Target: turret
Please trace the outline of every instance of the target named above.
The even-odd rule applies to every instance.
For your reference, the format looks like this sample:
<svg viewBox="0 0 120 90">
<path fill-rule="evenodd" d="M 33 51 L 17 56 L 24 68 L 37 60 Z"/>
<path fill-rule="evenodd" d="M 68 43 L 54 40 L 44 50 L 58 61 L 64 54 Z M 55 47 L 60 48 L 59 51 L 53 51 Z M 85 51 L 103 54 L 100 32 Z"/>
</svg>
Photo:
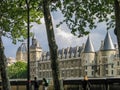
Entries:
<svg viewBox="0 0 120 90">
<path fill-rule="evenodd" d="M 110 35 L 108 31 L 107 32 L 107 33 L 105 37 L 103 46 L 102 51 L 102 55 L 103 55 L 106 56 L 104 55 L 111 56 L 109 55 L 114 54 L 115 50 L 115 48 Z"/>
<path fill-rule="evenodd" d="M 104 45 L 103 50 L 114 50 L 115 48 L 110 35 L 108 31 L 104 40 Z"/>
<path fill-rule="evenodd" d="M 83 74 L 88 76 L 89 77 L 93 77 L 94 75 L 94 70 L 92 66 L 93 65 L 95 64 L 95 53 L 93 45 L 89 36 L 88 36 L 85 46 L 84 51 L 84 55 L 83 59 L 84 57 L 83 61 L 83 65 L 84 69 Z M 85 72 L 84 73 L 84 71 L 85 71 Z"/>
<path fill-rule="evenodd" d="M 16 55 L 16 60 L 28 61 L 27 60 L 27 50 L 26 43 L 22 43 L 18 49 Z"/>
<path fill-rule="evenodd" d="M 34 35 L 32 38 L 32 45 L 30 47 L 30 67 L 31 65 L 30 70 L 31 70 L 30 73 L 31 76 L 29 77 L 34 78 L 36 76 L 37 78 L 38 74 L 38 61 L 41 60 L 42 60 L 42 48 L 41 48 L 39 43 L 35 37 Z"/>
<path fill-rule="evenodd" d="M 99 61 L 101 65 L 100 66 L 100 76 L 104 77 L 105 76 L 113 76 L 114 70 L 113 72 L 114 68 L 114 65 L 111 63 L 114 63 L 114 59 L 115 53 L 115 51 L 116 53 L 115 48 L 110 35 L 108 31 L 107 32 L 107 33 L 103 42 L 102 46 L 100 47 L 102 47 L 99 54 Z"/>
<path fill-rule="evenodd" d="M 84 53 L 91 53 L 95 52 L 94 49 L 94 48 L 89 36 L 88 35 L 87 41 L 85 45 Z"/>
<path fill-rule="evenodd" d="M 39 43 L 35 37 L 34 35 L 32 38 L 32 45 L 30 47 L 30 57 L 31 61 L 36 61 L 41 59 L 42 55 L 42 48 L 41 48 Z"/>
</svg>

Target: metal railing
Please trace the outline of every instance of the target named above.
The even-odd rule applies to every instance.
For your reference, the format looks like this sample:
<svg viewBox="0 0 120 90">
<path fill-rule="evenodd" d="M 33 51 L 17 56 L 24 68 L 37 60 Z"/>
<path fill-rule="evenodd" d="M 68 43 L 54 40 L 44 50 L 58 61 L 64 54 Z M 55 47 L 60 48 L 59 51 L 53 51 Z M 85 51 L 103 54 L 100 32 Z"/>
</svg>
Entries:
<svg viewBox="0 0 120 90">
<path fill-rule="evenodd" d="M 87 81 L 87 85 L 85 82 L 86 82 L 84 79 L 75 78 L 77 79 L 67 79 L 61 80 L 63 85 L 61 86 L 63 86 L 63 90 L 120 90 L 120 78 L 89 78 Z M 23 89 L 19 88 L 22 87 L 24 86 L 24 89 L 25 90 L 26 90 L 27 82 L 27 80 L 22 80 L 18 79 L 20 80 L 14 79 L 16 80 L 10 80 L 11 86 L 15 88 L 11 90 L 23 90 Z M 42 80 L 39 80 L 39 84 L 40 86 L 39 90 L 43 90 L 42 87 Z M 35 82 L 31 81 L 31 90 L 33 90 L 33 87 L 34 83 Z M 49 83 L 48 90 L 52 90 L 51 87 L 53 86 L 50 84 Z M 0 82 L 0 90 L 2 90 L 2 82 Z M 85 87 L 87 88 L 84 88 Z"/>
</svg>

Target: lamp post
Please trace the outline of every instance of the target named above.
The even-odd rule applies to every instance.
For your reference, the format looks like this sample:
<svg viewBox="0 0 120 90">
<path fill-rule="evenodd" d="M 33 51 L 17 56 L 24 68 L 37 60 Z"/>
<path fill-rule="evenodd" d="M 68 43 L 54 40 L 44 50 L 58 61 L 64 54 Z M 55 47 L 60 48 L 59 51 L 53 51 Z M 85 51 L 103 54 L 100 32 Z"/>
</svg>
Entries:
<svg viewBox="0 0 120 90">
<path fill-rule="evenodd" d="M 29 5 L 30 1 L 28 0 L 26 0 L 27 10 L 27 90 L 30 90 L 31 83 L 30 78 L 30 52 L 29 48 L 30 40 L 29 41 L 30 33 L 30 19 L 29 15 L 30 15 L 29 9 Z"/>
</svg>

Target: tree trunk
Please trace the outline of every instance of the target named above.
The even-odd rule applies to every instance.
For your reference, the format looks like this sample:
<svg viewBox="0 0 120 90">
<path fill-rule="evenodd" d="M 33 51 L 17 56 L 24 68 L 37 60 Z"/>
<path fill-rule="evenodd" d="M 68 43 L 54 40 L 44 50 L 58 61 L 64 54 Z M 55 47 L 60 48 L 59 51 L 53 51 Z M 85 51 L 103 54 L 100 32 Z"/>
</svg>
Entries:
<svg viewBox="0 0 120 90">
<path fill-rule="evenodd" d="M 7 67 L 6 58 L 4 54 L 4 49 L 1 36 L 0 37 L 0 70 L 2 82 L 3 90 L 10 90 L 10 84 L 7 73 Z"/>
<path fill-rule="evenodd" d="M 54 90 L 61 90 L 60 87 L 60 81 L 59 78 L 60 80 L 59 69 L 58 59 L 57 61 L 58 57 L 57 50 L 58 48 L 56 44 L 54 33 L 53 27 L 52 20 L 49 7 L 50 2 L 49 1 L 51 0 L 43 0 L 43 6 L 44 12 L 44 16 L 46 27 L 48 42 L 49 43 L 50 55 L 51 62 L 52 74 L 53 78 Z"/>
<path fill-rule="evenodd" d="M 115 22 L 115 26 L 116 24 L 115 28 L 115 32 L 117 39 L 119 52 L 119 58 L 120 56 L 120 1 L 116 0 L 114 0 L 115 14 L 115 19 L 116 17 Z"/>
</svg>

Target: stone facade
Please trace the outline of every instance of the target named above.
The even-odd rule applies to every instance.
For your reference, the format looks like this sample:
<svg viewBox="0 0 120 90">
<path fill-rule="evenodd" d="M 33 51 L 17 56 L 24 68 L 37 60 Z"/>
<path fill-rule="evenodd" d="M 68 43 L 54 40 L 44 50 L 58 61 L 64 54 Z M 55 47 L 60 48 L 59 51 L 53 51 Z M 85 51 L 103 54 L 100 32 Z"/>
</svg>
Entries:
<svg viewBox="0 0 120 90">
<path fill-rule="evenodd" d="M 82 77 L 86 75 L 89 77 L 116 77 L 120 76 L 120 61 L 118 57 L 118 50 L 117 45 L 114 45 L 113 43 L 110 35 L 108 31 L 105 38 L 101 43 L 101 46 L 99 50 L 98 51 L 94 51 L 94 48 L 91 40 L 89 36 L 88 37 L 88 38 L 85 45 L 83 44 L 82 46 L 70 47 L 59 50 L 58 51 L 58 58 L 60 70 L 60 78 L 63 79 L 74 78 L 78 78 Z M 39 44 L 37 40 L 33 36 L 32 40 L 32 44 L 30 48 L 30 67 L 31 73 L 30 71 L 31 78 L 35 77 L 36 76 L 39 78 L 44 78 L 42 77 L 48 78 L 52 78 L 51 64 L 50 61 L 50 53 L 48 52 L 43 52 L 42 49 Z"/>
<path fill-rule="evenodd" d="M 21 60 L 19 61 L 23 60 L 21 61 L 27 61 L 27 48 L 26 43 L 22 43 L 17 50 L 16 55 L 16 60 L 18 61 Z"/>
</svg>

